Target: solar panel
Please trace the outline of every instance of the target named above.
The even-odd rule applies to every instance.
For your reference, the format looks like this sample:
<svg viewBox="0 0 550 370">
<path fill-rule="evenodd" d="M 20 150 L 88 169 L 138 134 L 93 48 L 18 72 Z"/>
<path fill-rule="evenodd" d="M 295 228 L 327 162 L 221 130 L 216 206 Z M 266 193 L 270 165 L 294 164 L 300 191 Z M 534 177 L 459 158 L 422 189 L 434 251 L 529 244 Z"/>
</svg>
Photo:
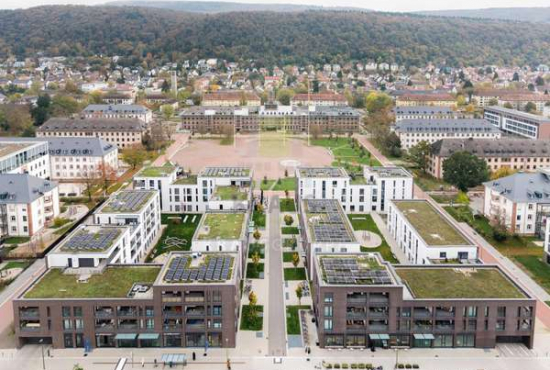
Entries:
<svg viewBox="0 0 550 370">
<path fill-rule="evenodd" d="M 326 280 L 329 284 L 355 284 L 378 285 L 383 285 L 392 284 L 392 280 L 387 270 L 381 268 L 379 269 L 373 269 L 370 264 L 370 261 L 364 261 L 360 264 L 357 259 L 351 258 L 321 258 L 320 262 L 323 269 Z"/>
</svg>

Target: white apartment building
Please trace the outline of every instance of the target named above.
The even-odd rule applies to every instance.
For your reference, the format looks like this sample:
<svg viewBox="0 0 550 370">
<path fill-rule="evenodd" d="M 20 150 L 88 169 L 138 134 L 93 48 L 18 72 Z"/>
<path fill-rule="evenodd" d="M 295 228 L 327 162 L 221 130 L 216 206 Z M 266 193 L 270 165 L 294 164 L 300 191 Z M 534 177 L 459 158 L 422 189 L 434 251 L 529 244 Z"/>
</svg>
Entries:
<svg viewBox="0 0 550 370">
<path fill-rule="evenodd" d="M 546 224 L 544 236 L 544 247 L 545 261 L 550 264 L 550 223 L 547 222 Z"/>
<path fill-rule="evenodd" d="M 90 119 L 138 119 L 147 124 L 151 123 L 153 118 L 152 110 L 140 105 L 126 104 L 113 105 L 105 104 L 93 104 L 86 107 L 81 113 L 82 117 Z"/>
<path fill-rule="evenodd" d="M 53 223 L 54 218 L 58 216 L 60 212 L 59 207 L 59 199 L 57 183 L 47 180 L 26 174 L 0 174 L 0 236 L 32 236 L 47 226 Z"/>
<path fill-rule="evenodd" d="M 130 234 L 129 255 L 132 261 L 141 261 L 146 255 L 149 249 L 154 246 L 154 242 L 160 234 L 161 216 L 160 201 L 159 192 L 155 190 L 121 190 L 111 196 L 94 214 L 94 223 L 100 225 L 130 226 Z"/>
<path fill-rule="evenodd" d="M 484 108 L 484 118 L 493 125 L 504 132 L 530 139 L 550 139 L 550 118 L 506 108 L 502 107 L 492 106 Z"/>
<path fill-rule="evenodd" d="M 483 119 L 434 119 L 430 120 L 402 120 L 394 125 L 393 130 L 400 139 L 402 149 L 407 150 L 423 141 L 430 143 L 430 144 L 442 139 L 449 138 L 471 138 L 494 139 L 498 139 L 502 136 L 500 130 L 492 125 L 487 121 Z"/>
<path fill-rule="evenodd" d="M 32 139 L 12 138 L 0 138 L 0 174 L 14 173 L 27 174 L 45 179 L 49 179 L 51 175 L 50 170 L 50 160 L 48 147 L 48 143 L 44 141 L 38 142 Z"/>
<path fill-rule="evenodd" d="M 534 173 L 518 173 L 502 178 L 484 183 L 484 215 L 490 220 L 497 219 L 504 223 L 511 233 L 516 234 L 535 235 L 543 239 L 550 212 L 550 171 L 546 169 L 541 169 Z"/>
<path fill-rule="evenodd" d="M 402 167 L 372 167 L 364 166 L 362 174 L 349 175 L 343 168 L 329 167 L 301 167 L 296 170 L 297 184 L 298 189 L 296 195 L 299 203 L 301 199 L 335 199 L 340 201 L 345 212 L 352 213 L 367 213 L 373 211 L 383 213 L 387 212 L 387 204 L 390 199 L 411 199 L 413 195 L 413 176 Z"/>
<path fill-rule="evenodd" d="M 153 167 L 155 166 L 145 167 L 136 174 L 133 179 L 133 188 L 143 190 L 151 190 L 153 189 L 158 191 L 160 195 L 160 203 L 161 211 L 164 213 L 168 212 L 169 208 L 169 187 L 177 178 L 178 168 L 167 162 L 164 166 Z"/>
<path fill-rule="evenodd" d="M 449 221 L 449 217 L 438 210 L 426 200 L 397 200 L 390 202 L 387 223 L 388 229 L 407 259 L 406 263 L 415 264 L 428 264 L 440 262 L 468 261 L 477 260 L 477 247 Z"/>
</svg>

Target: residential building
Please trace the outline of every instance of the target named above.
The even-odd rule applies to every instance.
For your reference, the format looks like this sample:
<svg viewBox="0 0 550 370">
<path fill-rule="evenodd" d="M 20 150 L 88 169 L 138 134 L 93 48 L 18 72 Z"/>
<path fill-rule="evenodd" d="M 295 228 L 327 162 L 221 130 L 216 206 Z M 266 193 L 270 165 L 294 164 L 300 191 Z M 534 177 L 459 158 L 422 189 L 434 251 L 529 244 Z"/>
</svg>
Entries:
<svg viewBox="0 0 550 370">
<path fill-rule="evenodd" d="M 145 107 L 140 105 L 126 104 L 111 105 L 107 104 L 91 104 L 84 109 L 81 113 L 81 117 L 89 119 L 101 119 L 105 120 L 114 119 L 137 119 L 146 124 L 151 123 L 153 118 L 152 111 Z"/>
<path fill-rule="evenodd" d="M 348 101 L 344 95 L 329 91 L 320 93 L 301 94 L 297 94 L 292 97 L 291 102 L 291 106 L 348 106 Z"/>
<path fill-rule="evenodd" d="M 490 220 L 502 223 L 513 234 L 535 235 L 543 239 L 549 214 L 550 216 L 550 173 L 548 169 L 540 169 L 534 173 L 518 173 L 484 183 L 484 204 L 483 213 Z"/>
<path fill-rule="evenodd" d="M 427 92 L 423 93 L 413 92 L 410 92 L 397 96 L 396 101 L 396 107 L 409 106 L 437 106 L 452 107 L 456 107 L 456 98 L 452 95 L 448 93 L 442 92 Z"/>
<path fill-rule="evenodd" d="M 443 178 L 443 163 L 447 159 L 454 153 L 459 152 L 467 152 L 485 160 L 489 169 L 494 172 L 502 168 L 507 168 L 520 171 L 533 171 L 543 167 L 550 167 L 550 141 L 546 140 L 531 140 L 508 138 L 502 138 L 498 140 L 488 139 L 471 139 L 445 139 L 437 141 L 432 144 L 429 164 L 427 169 L 428 173 L 437 178 Z"/>
<path fill-rule="evenodd" d="M 533 348 L 536 311 L 536 300 L 496 265 L 393 265 L 383 261 L 380 255 L 372 253 L 349 254 L 318 254 L 315 259 L 315 273 L 312 279 L 312 297 L 317 328 L 319 347 L 326 348 L 412 347 L 418 348 L 493 348 L 500 343 L 517 343 Z"/>
<path fill-rule="evenodd" d="M 450 107 L 444 106 L 398 106 L 393 109 L 396 123 L 403 120 L 421 120 L 444 119 L 450 119 L 467 118 L 468 115 L 454 110 Z"/>
<path fill-rule="evenodd" d="M 80 137 L 84 138 L 91 137 L 97 137 L 117 146 L 119 148 L 132 147 L 130 146 L 141 145 L 146 129 L 141 121 L 137 119 L 113 119 L 51 118 L 38 128 L 36 132 L 37 137 Z"/>
<path fill-rule="evenodd" d="M 261 100 L 259 96 L 252 91 L 245 91 L 233 90 L 231 91 L 219 91 L 211 93 L 206 93 L 203 97 L 201 103 L 202 106 L 213 107 L 237 107 L 242 106 L 255 107 L 259 107 L 261 104 Z"/>
<path fill-rule="evenodd" d="M 154 189 L 158 191 L 160 195 L 160 207 L 162 212 L 165 213 L 169 208 L 169 187 L 177 178 L 178 168 L 170 163 L 167 163 L 163 166 L 153 166 L 145 167 L 138 172 L 133 178 L 133 189 L 149 190 Z"/>
<path fill-rule="evenodd" d="M 110 91 L 106 91 L 101 97 L 102 101 L 107 104 L 111 106 L 114 105 L 132 105 L 134 102 L 134 98 L 132 95 L 128 94 Z"/>
<path fill-rule="evenodd" d="M 403 252 L 409 264 L 429 264 L 450 261 L 475 261 L 478 257 L 477 247 L 459 230 L 453 225 L 448 215 L 438 210 L 428 200 L 394 200 L 389 202 L 387 225 L 388 230 L 395 240 L 399 249 Z"/>
<path fill-rule="evenodd" d="M 19 347 L 29 343 L 39 342 L 51 345 L 54 349 L 73 348 L 150 347 L 199 348 L 235 347 L 239 314 L 241 267 L 234 253 L 210 253 L 172 252 L 164 264 L 135 264 L 131 265 L 109 264 L 96 274 L 85 274 L 86 268 L 78 268 L 67 271 L 59 268 L 50 268 L 37 279 L 13 301 L 15 335 Z"/>
<path fill-rule="evenodd" d="M 502 107 L 491 106 L 484 109 L 484 118 L 496 127 L 504 132 L 531 139 L 550 139 L 550 118 L 545 117 Z"/>
<path fill-rule="evenodd" d="M 500 130 L 492 125 L 487 121 L 483 119 L 449 119 L 433 120 L 403 120 L 395 124 L 393 130 L 400 139 L 401 143 L 402 149 L 407 150 L 423 141 L 430 143 L 446 138 L 467 138 L 498 139 L 502 136 Z"/>
<path fill-rule="evenodd" d="M 283 128 L 288 131 L 296 133 L 307 132 L 313 128 L 318 128 L 323 132 L 335 132 L 346 133 L 359 131 L 362 117 L 360 112 L 350 107 L 332 106 L 333 107 L 320 106 L 302 107 L 282 106 L 274 104 L 267 104 L 260 107 L 191 107 L 184 109 L 180 116 L 182 120 L 181 129 L 193 132 L 211 132 L 216 133 L 221 132 L 227 126 L 234 127 L 236 132 L 257 132 L 261 130 Z"/>
<path fill-rule="evenodd" d="M 542 94 L 529 93 L 527 94 L 513 94 L 501 96 L 499 99 L 499 106 L 511 105 L 513 109 L 520 110 L 525 110 L 527 104 L 530 103 L 534 104 L 537 112 L 542 113 L 549 102 L 550 104 L 550 95 Z"/>
<path fill-rule="evenodd" d="M 37 142 L 32 139 L 2 138 L 0 141 L 0 174 L 27 174 L 45 179 L 51 178 L 50 169 L 50 160 L 48 146 L 48 142 Z"/>
<path fill-rule="evenodd" d="M 0 236 L 25 236 L 29 237 L 34 235 L 46 227 L 53 224 L 53 220 L 60 214 L 59 201 L 59 196 L 57 183 L 47 180 L 26 174 L 0 174 Z"/>
<path fill-rule="evenodd" d="M 411 199 L 413 195 L 413 176 L 402 167 L 371 167 L 365 166 L 362 173 L 349 175 L 345 169 L 333 167 L 300 167 L 296 169 L 297 185 L 296 197 L 298 202 L 303 199 L 334 199 L 339 200 L 345 212 L 352 213 L 367 213 L 373 211 L 384 213 L 387 211 L 387 202 L 392 199 Z"/>
</svg>

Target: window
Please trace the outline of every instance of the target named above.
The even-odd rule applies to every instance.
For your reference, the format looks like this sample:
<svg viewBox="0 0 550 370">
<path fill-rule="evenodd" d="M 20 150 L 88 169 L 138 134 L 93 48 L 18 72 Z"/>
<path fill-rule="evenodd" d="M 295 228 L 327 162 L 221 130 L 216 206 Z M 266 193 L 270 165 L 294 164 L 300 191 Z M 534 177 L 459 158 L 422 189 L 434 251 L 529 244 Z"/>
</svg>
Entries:
<svg viewBox="0 0 550 370">
<path fill-rule="evenodd" d="M 498 331 L 502 331 L 506 330 L 506 321 L 503 319 L 498 319 L 496 322 L 496 330 Z"/>
<path fill-rule="evenodd" d="M 63 322 L 63 329 L 66 330 L 71 330 L 72 328 L 72 321 L 69 319 L 64 319 Z"/>
<path fill-rule="evenodd" d="M 333 315 L 333 307 L 329 305 L 325 306 L 324 307 L 324 316 L 327 317 L 332 317 Z"/>
<path fill-rule="evenodd" d="M 212 294 L 212 298 L 213 302 L 221 302 L 222 300 L 222 296 L 221 291 L 213 291 Z"/>
<path fill-rule="evenodd" d="M 72 348 L 74 347 L 73 336 L 72 334 L 64 334 L 64 344 L 65 348 Z"/>
<path fill-rule="evenodd" d="M 477 307 L 475 306 L 467 306 L 469 307 L 465 307 L 464 312 L 464 316 L 467 317 L 477 317 Z"/>
<path fill-rule="evenodd" d="M 326 293 L 324 296 L 324 302 L 327 303 L 332 303 L 333 301 L 333 294 L 331 293 Z"/>
<path fill-rule="evenodd" d="M 154 319 L 146 319 L 145 322 L 145 328 L 148 329 L 154 329 Z"/>
<path fill-rule="evenodd" d="M 71 308 L 66 306 L 63 306 L 62 309 L 62 316 L 65 317 L 70 317 L 71 315 Z"/>
<path fill-rule="evenodd" d="M 82 319 L 76 319 L 75 318 L 74 323 L 75 326 L 74 326 L 76 330 L 82 330 L 84 327 L 84 323 Z"/>
<path fill-rule="evenodd" d="M 73 312 L 75 317 L 82 317 L 82 307 L 76 306 L 78 307 L 73 307 Z"/>
<path fill-rule="evenodd" d="M 221 316 L 222 314 L 222 306 L 217 305 L 212 307 L 212 315 L 215 316 Z"/>
<path fill-rule="evenodd" d="M 453 347 L 453 336 L 451 335 L 435 335 L 434 341 L 433 342 L 433 346 L 436 347 L 443 347 L 441 348 L 449 347 Z"/>
<path fill-rule="evenodd" d="M 497 307 L 497 316 L 500 317 L 505 317 L 506 315 L 506 307 L 504 306 L 501 306 Z"/>
<path fill-rule="evenodd" d="M 518 323 L 518 330 L 530 330 L 532 327 L 532 320 L 530 319 L 526 319 L 522 320 L 519 320 Z"/>
<path fill-rule="evenodd" d="M 474 334 L 460 334 L 456 336 L 456 347 L 474 347 L 475 345 L 475 339 Z"/>
<path fill-rule="evenodd" d="M 332 330 L 333 328 L 333 320 L 331 319 L 325 319 L 324 322 L 324 330 Z"/>
</svg>

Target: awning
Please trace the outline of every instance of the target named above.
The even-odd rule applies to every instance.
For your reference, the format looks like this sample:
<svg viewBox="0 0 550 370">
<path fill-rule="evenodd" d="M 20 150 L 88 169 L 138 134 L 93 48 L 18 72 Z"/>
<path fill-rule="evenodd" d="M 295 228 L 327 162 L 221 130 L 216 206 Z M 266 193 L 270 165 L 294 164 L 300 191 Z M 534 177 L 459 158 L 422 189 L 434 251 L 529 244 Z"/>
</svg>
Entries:
<svg viewBox="0 0 550 370">
<path fill-rule="evenodd" d="M 378 334 L 369 334 L 369 338 L 372 340 L 380 340 L 380 335 Z"/>
<path fill-rule="evenodd" d="M 435 339 L 433 335 L 431 334 L 424 334 L 424 339 L 429 340 L 433 340 Z"/>
<path fill-rule="evenodd" d="M 434 336 L 431 334 L 413 334 L 414 338 L 414 339 L 425 340 L 434 340 Z"/>
<path fill-rule="evenodd" d="M 137 334 L 135 333 L 117 333 L 115 337 L 116 340 L 135 340 L 137 336 Z"/>
<path fill-rule="evenodd" d="M 379 334 L 379 339 L 382 340 L 389 340 L 390 338 L 388 334 Z"/>
<path fill-rule="evenodd" d="M 143 340 L 155 340 L 159 338 L 160 334 L 156 333 L 141 333 L 140 335 L 139 333 L 138 339 Z"/>
</svg>

